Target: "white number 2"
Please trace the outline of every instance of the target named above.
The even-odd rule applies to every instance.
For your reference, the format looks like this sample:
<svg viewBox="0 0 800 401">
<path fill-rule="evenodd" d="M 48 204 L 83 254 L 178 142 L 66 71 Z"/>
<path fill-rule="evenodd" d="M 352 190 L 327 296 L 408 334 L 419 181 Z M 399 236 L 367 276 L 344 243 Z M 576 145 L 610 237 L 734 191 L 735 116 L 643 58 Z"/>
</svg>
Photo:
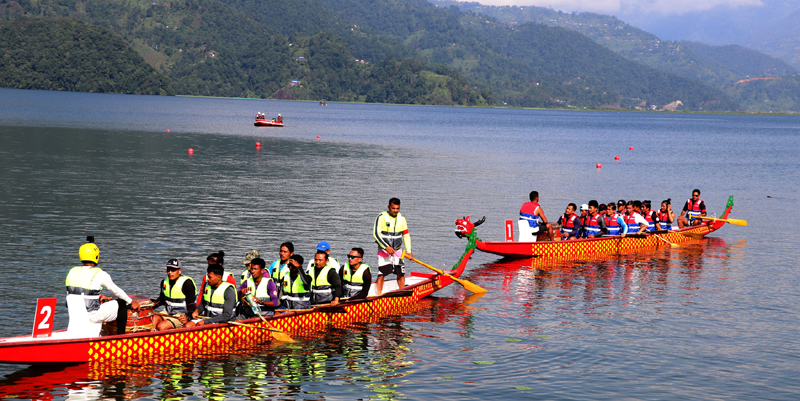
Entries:
<svg viewBox="0 0 800 401">
<path fill-rule="evenodd" d="M 52 309 L 49 305 L 45 305 L 40 311 L 39 314 L 41 315 L 45 315 L 45 316 L 39 324 L 37 328 L 41 330 L 46 330 L 50 328 L 50 324 L 48 322 L 52 313 Z"/>
</svg>

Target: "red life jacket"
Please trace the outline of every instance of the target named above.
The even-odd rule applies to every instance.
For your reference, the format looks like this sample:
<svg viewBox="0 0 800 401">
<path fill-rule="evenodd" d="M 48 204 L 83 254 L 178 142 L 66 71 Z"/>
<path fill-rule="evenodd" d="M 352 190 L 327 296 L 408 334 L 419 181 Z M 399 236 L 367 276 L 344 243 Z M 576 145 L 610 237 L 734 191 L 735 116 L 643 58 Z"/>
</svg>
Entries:
<svg viewBox="0 0 800 401">
<path fill-rule="evenodd" d="M 702 211 L 700 205 L 703 201 L 700 199 L 697 200 L 697 202 L 693 202 L 690 198 L 687 202 L 688 202 L 688 208 L 686 216 L 687 219 L 692 220 L 696 217 L 701 215 Z"/>
<path fill-rule="evenodd" d="M 579 218 L 577 214 L 573 213 L 569 218 L 565 215 L 562 216 L 561 231 L 562 234 L 567 233 L 573 233 L 573 235 L 578 234 L 573 231 L 576 226 L 575 223 Z"/>
<path fill-rule="evenodd" d="M 541 222 L 541 218 L 535 212 L 540 208 L 539 204 L 534 202 L 526 202 L 521 206 L 520 213 L 520 220 L 526 220 L 531 228 L 536 228 Z"/>
<path fill-rule="evenodd" d="M 620 227 L 619 223 L 617 219 L 619 215 L 616 211 L 610 216 L 606 216 L 606 224 L 608 232 L 608 235 L 620 235 Z"/>
<path fill-rule="evenodd" d="M 661 229 L 671 230 L 671 225 L 672 221 L 670 221 L 668 212 L 663 212 L 663 213 L 659 211 L 657 214 L 659 220 L 661 224 Z"/>
<path fill-rule="evenodd" d="M 655 211 L 651 210 L 650 210 L 645 214 L 643 216 L 647 223 L 647 231 L 655 231 L 655 220 L 652 218 L 654 217 L 658 218 L 655 216 Z"/>
<path fill-rule="evenodd" d="M 639 230 L 639 223 L 637 223 L 635 217 L 639 214 L 635 212 L 634 213 L 630 215 L 626 215 L 625 218 L 626 223 L 629 227 L 629 232 L 634 232 Z"/>
<path fill-rule="evenodd" d="M 601 232 L 601 227 L 598 221 L 601 217 L 599 213 L 596 213 L 592 216 L 587 216 L 587 221 L 584 227 L 585 232 L 587 236 L 590 235 L 598 236 Z"/>
</svg>

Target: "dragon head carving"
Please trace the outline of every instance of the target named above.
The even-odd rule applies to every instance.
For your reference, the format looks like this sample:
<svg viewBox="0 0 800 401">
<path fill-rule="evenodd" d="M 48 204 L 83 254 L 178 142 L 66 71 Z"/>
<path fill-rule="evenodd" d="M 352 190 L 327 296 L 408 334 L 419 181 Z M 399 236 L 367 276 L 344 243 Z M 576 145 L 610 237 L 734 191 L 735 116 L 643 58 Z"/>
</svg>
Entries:
<svg viewBox="0 0 800 401">
<path fill-rule="evenodd" d="M 480 225 L 485 221 L 485 217 L 482 218 L 474 223 L 472 223 L 469 216 L 459 219 L 457 219 L 455 223 L 456 225 L 455 233 L 457 237 L 462 238 L 468 236 L 473 233 L 474 228 Z"/>
</svg>

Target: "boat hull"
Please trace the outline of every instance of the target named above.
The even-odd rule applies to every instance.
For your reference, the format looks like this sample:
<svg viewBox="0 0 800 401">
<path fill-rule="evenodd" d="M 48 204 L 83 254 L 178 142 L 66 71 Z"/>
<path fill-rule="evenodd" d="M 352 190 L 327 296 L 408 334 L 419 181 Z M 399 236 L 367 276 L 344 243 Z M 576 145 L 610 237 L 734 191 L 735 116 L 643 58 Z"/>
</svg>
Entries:
<svg viewBox="0 0 800 401">
<path fill-rule="evenodd" d="M 281 123 L 269 120 L 257 120 L 254 122 L 254 126 L 259 127 L 284 127 L 284 123 L 280 122 Z"/>
</svg>

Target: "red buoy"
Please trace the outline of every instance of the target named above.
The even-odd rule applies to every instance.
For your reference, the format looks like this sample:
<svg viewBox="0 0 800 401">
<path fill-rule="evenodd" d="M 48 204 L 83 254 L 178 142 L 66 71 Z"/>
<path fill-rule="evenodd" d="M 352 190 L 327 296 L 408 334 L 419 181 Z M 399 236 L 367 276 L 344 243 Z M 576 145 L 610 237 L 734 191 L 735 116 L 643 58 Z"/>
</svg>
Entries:
<svg viewBox="0 0 800 401">
<path fill-rule="evenodd" d="M 322 137 L 319 135 L 317 135 L 316 138 L 319 139 Z"/>
<path fill-rule="evenodd" d="M 260 142 L 256 142 L 256 147 L 259 148 L 261 147 L 261 143 Z"/>
<path fill-rule="evenodd" d="M 634 147 L 629 147 L 629 150 L 634 150 Z"/>
<path fill-rule="evenodd" d="M 619 160 L 621 158 L 619 156 L 615 156 L 615 160 Z"/>
<path fill-rule="evenodd" d="M 602 164 L 601 163 L 597 163 L 596 166 L 597 170 L 598 169 L 602 168 Z"/>
<path fill-rule="evenodd" d="M 166 129 L 166 132 L 169 133 L 172 131 L 170 129 Z"/>
<path fill-rule="evenodd" d="M 188 149 L 188 154 L 192 155 L 194 152 L 195 151 L 191 148 Z"/>
</svg>

